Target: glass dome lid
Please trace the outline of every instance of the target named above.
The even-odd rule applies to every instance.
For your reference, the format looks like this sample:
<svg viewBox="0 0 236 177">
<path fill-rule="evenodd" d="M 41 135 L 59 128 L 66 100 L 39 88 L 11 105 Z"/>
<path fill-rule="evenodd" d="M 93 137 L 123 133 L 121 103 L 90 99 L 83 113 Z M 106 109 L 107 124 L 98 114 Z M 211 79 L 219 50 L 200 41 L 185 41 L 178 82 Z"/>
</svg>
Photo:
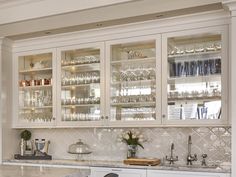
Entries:
<svg viewBox="0 0 236 177">
<path fill-rule="evenodd" d="M 91 152 L 91 151 L 88 145 L 84 143 L 83 143 L 81 139 L 79 139 L 77 143 L 73 144 L 70 145 L 68 151 L 68 153 L 75 154 L 90 154 Z"/>
</svg>

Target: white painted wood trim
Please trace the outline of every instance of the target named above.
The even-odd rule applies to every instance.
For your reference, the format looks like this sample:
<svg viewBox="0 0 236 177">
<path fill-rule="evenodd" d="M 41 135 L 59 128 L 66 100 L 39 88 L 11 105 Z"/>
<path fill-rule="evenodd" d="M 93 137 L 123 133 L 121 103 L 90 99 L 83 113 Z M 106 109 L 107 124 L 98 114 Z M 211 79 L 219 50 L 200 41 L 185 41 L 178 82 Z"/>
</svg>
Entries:
<svg viewBox="0 0 236 177">
<path fill-rule="evenodd" d="M 232 144 L 231 148 L 232 152 L 232 177 L 236 176 L 236 136 L 236 68 L 235 70 L 236 62 L 236 40 L 236 16 L 233 16 L 231 22 L 231 55 L 230 72 L 231 70 L 230 81 L 231 85 L 230 86 L 230 95 L 231 99 L 230 106 L 230 115 L 232 123 Z"/>
<path fill-rule="evenodd" d="M 56 47 L 60 47 L 70 45 L 75 45 L 92 42 L 96 42 L 108 40 L 112 40 L 121 38 L 150 35 L 159 33 L 168 32 L 179 31 L 189 29 L 195 29 L 212 26 L 221 25 L 230 23 L 229 19 L 230 13 L 222 10 L 217 11 L 200 13 L 196 14 L 177 17 L 168 18 L 159 20 L 153 20 L 149 21 L 130 24 L 120 25 L 109 27 L 76 32 L 54 35 L 50 36 L 31 39 L 15 41 L 13 47 L 13 52 L 17 52 L 48 48 Z"/>
<path fill-rule="evenodd" d="M 115 40 L 107 41 L 106 44 L 106 90 L 107 92 L 106 97 L 107 95 L 106 102 L 106 112 L 109 118 L 111 118 L 110 109 L 111 107 L 110 102 L 110 96 L 111 98 L 110 92 L 111 84 L 110 86 L 111 72 L 111 63 L 110 65 L 111 57 L 111 51 L 112 45 L 129 43 L 146 41 L 151 40 L 155 41 L 156 49 L 156 66 L 157 70 L 156 77 L 156 93 L 159 92 L 158 94 L 159 96 L 161 92 L 160 84 L 157 82 L 160 82 L 161 78 L 161 72 L 160 74 L 161 68 L 161 63 L 160 65 L 161 59 L 161 35 L 157 34 L 158 35 L 150 35 L 138 37 L 133 37 Z M 109 126 L 137 126 L 145 125 L 144 122 L 148 123 L 149 125 L 153 125 L 153 126 L 157 125 L 161 123 L 161 118 L 160 120 L 161 114 L 161 107 L 158 105 L 161 105 L 161 100 L 158 96 L 158 100 L 156 102 L 156 116 L 157 120 L 155 121 L 113 121 L 109 122 Z"/>
<path fill-rule="evenodd" d="M 162 101 L 163 99 L 162 106 L 163 104 L 162 114 L 164 115 L 163 119 L 163 123 L 168 125 L 172 125 L 185 124 L 190 125 L 190 126 L 196 122 L 198 124 L 203 124 L 212 125 L 216 124 L 229 125 L 228 122 L 228 95 L 229 89 L 227 83 L 228 85 L 228 79 L 229 75 L 228 68 L 228 50 L 227 52 L 228 46 L 228 26 L 226 25 L 224 26 L 218 26 L 193 30 L 186 30 L 179 32 L 165 33 L 162 35 L 163 39 L 162 46 L 162 66 L 163 70 L 162 75 L 163 73 L 162 80 Z M 222 94 L 222 118 L 219 120 L 186 120 L 182 122 L 181 120 L 168 120 L 167 103 L 167 79 L 168 73 L 167 68 L 168 64 L 167 51 L 167 42 L 168 38 L 182 36 L 208 33 L 210 32 L 214 32 L 222 35 L 222 72 L 221 76 Z"/>
<path fill-rule="evenodd" d="M 12 112 L 13 110 L 12 118 L 13 122 L 12 123 L 12 127 L 15 128 L 30 128 L 41 127 L 48 128 L 53 127 L 53 126 L 55 123 L 55 121 L 42 123 L 29 123 L 25 124 L 21 122 L 20 123 L 18 118 L 19 108 L 19 103 L 18 105 L 19 97 L 19 89 L 18 91 L 19 86 L 18 77 L 19 79 L 18 65 L 18 61 L 20 56 L 21 56 L 46 53 L 52 53 L 52 62 L 53 72 L 52 74 L 54 78 L 55 76 L 56 78 L 55 64 L 55 56 L 56 52 L 55 48 L 51 48 L 51 49 L 38 50 L 32 51 L 22 52 L 13 54 L 13 59 L 12 57 L 13 63 L 13 68 L 12 83 L 13 87 L 12 92 L 13 97 L 12 98 Z M 53 101 L 57 100 L 56 99 L 55 97 L 56 95 L 56 85 L 53 85 L 52 89 L 53 97 Z M 56 107 L 53 103 L 53 116 L 56 116 Z M 56 82 L 56 79 L 53 78 L 53 84 L 57 83 Z"/>
<path fill-rule="evenodd" d="M 57 96 L 57 101 L 56 105 L 57 109 L 57 113 L 56 126 L 59 127 L 99 127 L 103 126 L 101 121 L 74 121 L 70 122 L 62 121 L 61 116 L 61 60 L 62 56 L 61 55 L 62 51 L 91 48 L 96 48 L 100 50 L 100 81 L 101 95 L 100 106 L 101 112 L 101 116 L 105 114 L 105 109 L 104 111 L 105 105 L 105 68 L 104 64 L 105 60 L 104 53 L 104 43 L 102 42 L 96 42 L 98 43 L 93 43 L 74 45 L 57 48 Z"/>
</svg>

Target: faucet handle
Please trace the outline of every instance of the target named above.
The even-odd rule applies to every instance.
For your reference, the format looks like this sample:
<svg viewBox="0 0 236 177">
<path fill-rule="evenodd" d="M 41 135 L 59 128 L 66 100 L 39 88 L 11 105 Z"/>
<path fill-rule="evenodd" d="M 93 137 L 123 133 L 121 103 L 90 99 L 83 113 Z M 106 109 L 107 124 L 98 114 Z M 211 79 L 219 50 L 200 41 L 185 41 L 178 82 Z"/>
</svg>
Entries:
<svg viewBox="0 0 236 177">
<path fill-rule="evenodd" d="M 207 158 L 207 154 L 202 154 L 203 159 L 206 159 Z"/>
<path fill-rule="evenodd" d="M 168 161 L 170 165 L 173 164 L 174 164 L 174 162 L 178 161 L 178 156 L 175 157 L 171 156 L 170 157 L 166 156 L 166 159 L 164 159 Z"/>
<path fill-rule="evenodd" d="M 202 154 L 202 159 L 203 157 L 201 165 L 204 166 L 206 166 L 206 162 L 207 154 Z"/>
</svg>

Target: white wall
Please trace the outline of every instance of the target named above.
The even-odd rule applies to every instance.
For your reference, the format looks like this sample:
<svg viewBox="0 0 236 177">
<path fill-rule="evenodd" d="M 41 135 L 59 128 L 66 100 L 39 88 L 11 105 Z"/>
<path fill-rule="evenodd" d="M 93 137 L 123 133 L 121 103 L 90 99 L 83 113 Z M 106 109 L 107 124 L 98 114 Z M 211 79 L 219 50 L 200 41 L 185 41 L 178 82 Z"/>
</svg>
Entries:
<svg viewBox="0 0 236 177">
<path fill-rule="evenodd" d="M 1 99 L 0 106 L 1 104 L 0 110 L 0 114 L 1 124 L 0 128 L 1 132 L 0 135 L 0 140 L 1 148 L 2 152 L 0 158 L 9 158 L 12 157 L 12 152 L 15 152 L 18 147 L 19 147 L 18 136 L 19 136 L 16 130 L 11 129 L 12 105 L 12 93 L 12 54 L 10 46 L 10 44 L 7 39 L 3 39 L 3 43 L 0 48 L 1 48 L 0 53 L 1 53 L 0 58 L 1 63 L 0 66 L 0 88 L 1 86 L 0 95 Z M 0 160 L 1 163 L 1 159 Z"/>
</svg>

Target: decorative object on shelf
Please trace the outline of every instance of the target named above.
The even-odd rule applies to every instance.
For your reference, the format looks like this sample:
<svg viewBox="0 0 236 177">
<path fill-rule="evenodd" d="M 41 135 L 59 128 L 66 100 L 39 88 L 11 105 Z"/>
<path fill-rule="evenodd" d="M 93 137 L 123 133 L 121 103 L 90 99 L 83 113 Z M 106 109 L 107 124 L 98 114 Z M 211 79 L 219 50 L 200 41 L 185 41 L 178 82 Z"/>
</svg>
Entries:
<svg viewBox="0 0 236 177">
<path fill-rule="evenodd" d="M 27 130 L 23 130 L 25 131 L 22 131 L 20 135 L 21 139 L 20 146 L 20 153 L 22 156 L 25 155 L 32 155 L 33 153 L 33 145 L 31 140 L 30 142 L 31 136 L 31 132 Z"/>
<path fill-rule="evenodd" d="M 30 64 L 30 68 L 33 69 L 34 67 L 34 63 L 32 61 Z"/>
<path fill-rule="evenodd" d="M 125 132 L 125 133 L 121 135 L 121 138 L 120 136 L 122 142 L 124 142 L 128 145 L 127 158 L 134 158 L 136 157 L 137 149 L 138 151 L 138 146 L 139 146 L 144 149 L 143 145 L 141 143 L 145 141 L 145 140 L 142 134 L 139 133 L 141 132 L 135 131 L 129 131 Z"/>
<path fill-rule="evenodd" d="M 35 156 L 45 156 L 49 153 L 48 152 L 50 141 L 47 141 L 44 139 L 39 140 L 41 139 L 35 139 L 35 148 L 36 146 Z"/>
<path fill-rule="evenodd" d="M 25 154 L 19 153 L 21 154 L 15 154 L 14 157 L 15 159 L 22 160 L 51 160 L 52 158 L 52 156 L 48 155 L 48 150 L 50 142 L 51 141 L 47 141 L 44 139 L 35 139 L 35 140 L 30 142 L 32 142 L 32 154 Z M 24 137 L 29 137 L 29 131 L 25 130 L 27 131 L 22 132 Z M 23 138 L 22 139 L 23 141 Z"/>
<path fill-rule="evenodd" d="M 35 69 L 40 69 L 45 67 L 45 62 L 43 61 L 38 61 L 40 62 L 36 62 L 33 67 Z"/>
</svg>

